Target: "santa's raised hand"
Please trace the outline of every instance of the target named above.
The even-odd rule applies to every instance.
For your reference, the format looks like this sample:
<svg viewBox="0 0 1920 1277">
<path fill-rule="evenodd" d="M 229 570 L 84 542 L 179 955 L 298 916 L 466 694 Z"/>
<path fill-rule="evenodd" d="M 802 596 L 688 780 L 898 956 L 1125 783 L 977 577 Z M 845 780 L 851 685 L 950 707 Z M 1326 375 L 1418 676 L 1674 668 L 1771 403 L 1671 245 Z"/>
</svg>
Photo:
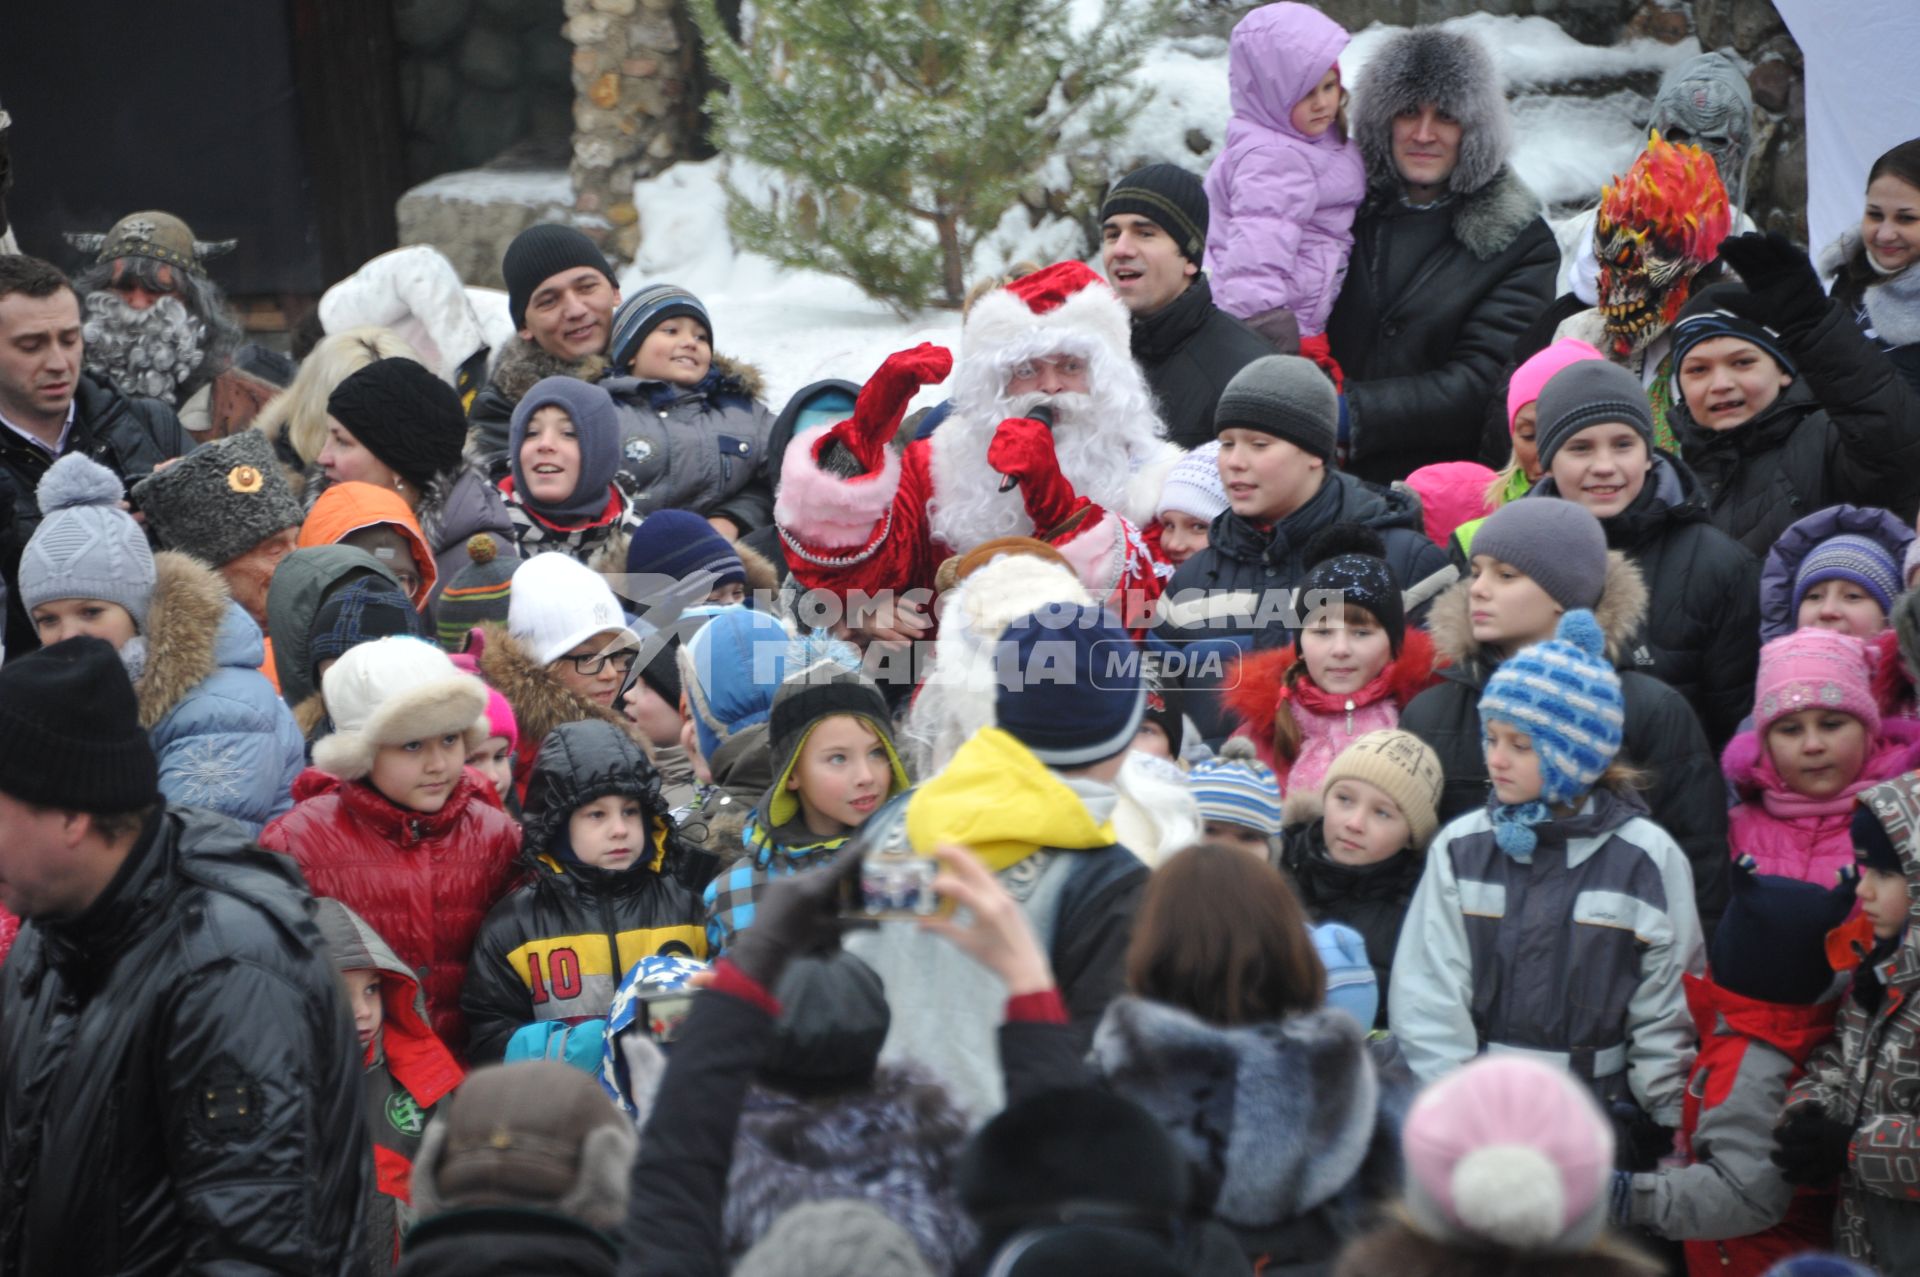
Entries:
<svg viewBox="0 0 1920 1277">
<path fill-rule="evenodd" d="M 1061 472 L 1051 428 L 1037 419 L 1021 417 L 1004 419 L 997 428 L 989 446 L 987 460 L 993 470 L 1017 482 L 1028 515 L 1037 533 L 1043 538 L 1094 503 L 1078 495 Z"/>
<path fill-rule="evenodd" d="M 845 447 L 860 464 L 862 473 L 874 473 L 883 467 L 887 447 L 896 435 L 912 399 L 923 386 L 943 381 L 952 370 L 953 358 L 948 350 L 930 343 L 891 354 L 859 391 L 852 418 L 835 425 L 821 445 L 823 449 L 835 441 Z"/>
</svg>

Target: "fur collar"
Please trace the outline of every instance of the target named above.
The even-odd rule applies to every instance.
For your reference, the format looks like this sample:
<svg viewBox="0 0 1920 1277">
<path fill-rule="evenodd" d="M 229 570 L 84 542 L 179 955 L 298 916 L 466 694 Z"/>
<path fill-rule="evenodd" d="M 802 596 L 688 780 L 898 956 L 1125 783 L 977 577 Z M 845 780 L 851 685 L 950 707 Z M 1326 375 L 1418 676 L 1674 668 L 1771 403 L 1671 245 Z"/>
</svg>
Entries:
<svg viewBox="0 0 1920 1277">
<path fill-rule="evenodd" d="M 776 1219 L 790 1207 L 810 1201 L 850 1199 L 870 1202 L 907 1230 L 935 1272 L 952 1272 L 975 1242 L 974 1229 L 964 1214 L 954 1184 L 955 1168 L 968 1134 L 968 1122 L 945 1091 L 922 1073 L 882 1067 L 867 1086 L 832 1096 L 799 1098 L 755 1088 L 742 1111 L 725 1207 L 725 1232 L 729 1251 L 736 1256 L 768 1231 Z"/>
<path fill-rule="evenodd" d="M 217 637 L 231 601 L 228 589 L 218 572 L 185 555 L 170 550 L 154 554 L 155 583 L 148 611 L 146 664 L 136 688 L 141 726 L 149 731 L 217 668 Z"/>
<path fill-rule="evenodd" d="M 671 401 L 676 402 L 691 398 L 707 398 L 742 397 L 754 400 L 761 400 L 766 388 L 764 377 L 756 366 L 715 352 L 712 358 L 711 381 L 695 386 L 672 386 Z M 606 376 L 607 388 L 618 397 L 645 394 L 648 387 L 664 387 L 669 384 L 657 380 L 640 378 L 620 370 L 611 370 Z"/>
<path fill-rule="evenodd" d="M 1237 665 L 1238 678 L 1222 698 L 1239 721 L 1255 731 L 1268 732 L 1281 707 L 1286 676 L 1298 659 L 1296 644 L 1281 648 L 1254 652 L 1242 658 Z M 1387 668 L 1390 697 L 1403 709 L 1414 697 L 1437 682 L 1435 645 L 1427 633 L 1409 626 L 1405 633 L 1400 654 Z M 1299 677 L 1307 677 L 1303 668 Z"/>
<path fill-rule="evenodd" d="M 1609 657 L 1617 664 L 1647 613 L 1648 593 L 1640 569 L 1618 550 L 1608 551 L 1608 567 L 1602 597 L 1593 612 L 1606 638 Z M 1470 580 L 1459 581 L 1436 600 L 1428 616 L 1428 629 L 1442 665 L 1451 665 L 1479 677 L 1486 673 L 1482 647 L 1471 634 L 1469 597 Z"/>
<path fill-rule="evenodd" d="M 1454 237 L 1476 258 L 1482 261 L 1491 260 L 1507 250 L 1525 229 L 1541 217 L 1542 207 L 1539 197 L 1508 167 L 1503 166 L 1487 184 L 1460 198 L 1453 214 L 1452 226 Z"/>
<path fill-rule="evenodd" d="M 493 388 L 512 405 L 516 405 L 537 382 L 549 376 L 568 376 L 589 382 L 597 382 L 610 367 L 603 355 L 590 355 L 580 360 L 570 361 L 551 354 L 525 339 L 515 336 L 507 344 L 496 366 L 492 379 Z"/>
<path fill-rule="evenodd" d="M 1364 1173 L 1381 1123 L 1381 1083 L 1368 1053 L 1365 1030 L 1346 1012 L 1326 1007 L 1271 1022 L 1232 1026 L 1209 1025 L 1181 1008 L 1124 995 L 1113 1002 L 1095 1034 L 1091 1063 L 1111 1090 L 1146 1107 L 1179 1146 L 1195 1175 L 1195 1208 L 1242 1230 L 1271 1228 L 1330 1203 Z"/>
<path fill-rule="evenodd" d="M 1418 1230 L 1401 1207 L 1385 1223 L 1348 1244 L 1340 1257 L 1341 1273 L 1393 1274 L 1397 1277 L 1452 1277 L 1466 1273 L 1497 1272 L 1503 1277 L 1655 1277 L 1665 1271 L 1664 1266 L 1624 1240 L 1606 1232 L 1585 1251 L 1573 1254 L 1545 1251 L 1532 1253 L 1495 1249 L 1466 1242 L 1453 1244 L 1427 1236 Z"/>
<path fill-rule="evenodd" d="M 634 736 L 635 728 L 622 714 L 577 695 L 566 687 L 509 634 L 505 626 L 493 621 L 482 626 L 486 643 L 479 660 L 480 674 L 486 683 L 499 691 L 513 709 L 521 739 L 542 742 L 553 729 L 565 723 L 593 719 L 613 722 Z"/>
</svg>

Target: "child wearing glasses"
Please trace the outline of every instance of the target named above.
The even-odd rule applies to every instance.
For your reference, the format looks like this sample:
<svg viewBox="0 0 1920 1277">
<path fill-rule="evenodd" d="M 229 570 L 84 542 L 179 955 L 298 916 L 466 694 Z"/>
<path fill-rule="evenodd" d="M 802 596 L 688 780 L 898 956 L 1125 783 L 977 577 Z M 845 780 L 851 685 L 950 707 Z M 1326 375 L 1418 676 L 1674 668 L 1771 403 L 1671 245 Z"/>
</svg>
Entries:
<svg viewBox="0 0 1920 1277">
<path fill-rule="evenodd" d="M 500 808 L 488 784 L 462 766 L 468 750 L 484 738 L 485 686 L 458 670 L 443 650 L 419 638 L 389 637 L 358 645 L 343 654 L 322 679 L 334 730 L 314 745 L 313 765 L 293 782 L 294 808 L 264 828 L 259 845 L 289 855 L 298 863 L 315 895 L 343 902 L 384 938 L 408 969 L 421 975 L 432 1030 L 458 1055 L 467 1041 L 459 999 L 476 933 L 490 908 L 507 893 L 516 876 L 521 829 Z"/>
<path fill-rule="evenodd" d="M 513 573 L 507 623 L 482 626 L 485 642 L 479 661 L 479 674 L 508 700 L 520 731 L 513 771 L 516 792 L 523 803 L 527 783 L 542 742 L 553 729 L 567 722 L 598 720 L 628 726 L 616 700 L 626 675 L 641 654 L 641 642 L 603 576 L 564 554 L 537 554 L 523 562 Z"/>
</svg>

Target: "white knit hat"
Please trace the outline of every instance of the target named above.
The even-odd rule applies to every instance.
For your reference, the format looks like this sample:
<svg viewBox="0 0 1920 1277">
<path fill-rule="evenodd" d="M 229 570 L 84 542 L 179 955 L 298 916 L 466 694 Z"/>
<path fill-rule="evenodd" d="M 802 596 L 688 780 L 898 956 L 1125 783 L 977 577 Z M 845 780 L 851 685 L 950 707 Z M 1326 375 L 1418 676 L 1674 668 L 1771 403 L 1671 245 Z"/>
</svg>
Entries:
<svg viewBox="0 0 1920 1277">
<path fill-rule="evenodd" d="M 459 671 L 442 648 L 420 639 L 395 636 L 356 645 L 341 656 L 322 678 L 323 701 L 336 731 L 315 744 L 312 763 L 318 770 L 344 780 L 362 780 L 370 771 L 378 748 L 457 733 L 463 736 L 469 751 L 485 741 L 490 729 L 484 716 L 488 697 L 485 683 Z"/>
<path fill-rule="evenodd" d="M 513 573 L 507 625 L 512 638 L 529 648 L 537 664 L 548 665 L 584 641 L 607 631 L 622 633 L 635 645 L 640 638 L 629 628 L 624 613 L 606 580 L 598 573 L 563 553 L 552 552 L 533 555 Z"/>
<path fill-rule="evenodd" d="M 1228 501 L 1218 469 L 1219 441 L 1208 442 L 1188 452 L 1173 465 L 1163 485 L 1155 514 L 1162 514 L 1171 510 L 1210 521 L 1228 508 Z"/>
</svg>

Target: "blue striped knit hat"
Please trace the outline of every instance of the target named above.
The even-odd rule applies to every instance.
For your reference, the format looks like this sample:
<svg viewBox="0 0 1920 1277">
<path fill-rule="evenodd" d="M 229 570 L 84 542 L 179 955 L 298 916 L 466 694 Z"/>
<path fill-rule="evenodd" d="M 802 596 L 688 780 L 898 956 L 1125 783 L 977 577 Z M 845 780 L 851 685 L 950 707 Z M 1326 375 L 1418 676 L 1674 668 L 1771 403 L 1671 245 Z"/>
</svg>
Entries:
<svg viewBox="0 0 1920 1277">
<path fill-rule="evenodd" d="M 1214 821 L 1251 828 L 1269 837 L 1277 835 L 1282 829 L 1283 809 L 1276 772 L 1259 760 L 1250 741 L 1240 736 L 1228 739 L 1219 757 L 1196 765 L 1188 775 L 1188 784 L 1204 821 Z"/>
<path fill-rule="evenodd" d="M 698 320 L 706 329 L 711 345 L 714 329 L 709 314 L 699 299 L 687 290 L 671 284 L 656 284 L 645 288 L 623 301 L 613 316 L 613 330 L 609 345 L 609 356 L 617 375 L 625 375 L 640 346 L 655 327 L 673 316 L 688 316 Z"/>
<path fill-rule="evenodd" d="M 1856 584 L 1873 596 L 1884 612 L 1891 612 L 1893 599 L 1903 592 L 1901 570 L 1887 546 L 1872 537 L 1848 533 L 1827 538 L 1805 556 L 1795 577 L 1794 596 L 1796 607 L 1813 588 L 1827 581 L 1838 579 Z"/>
<path fill-rule="evenodd" d="M 1620 749 L 1624 723 L 1624 701 L 1619 677 L 1605 656 L 1605 638 L 1592 612 L 1579 608 L 1562 616 L 1553 639 L 1528 647 L 1503 662 L 1488 681 L 1478 709 L 1483 730 L 1493 721 L 1501 721 L 1528 735 L 1539 758 L 1543 784 L 1542 801 L 1556 806 L 1578 800 L 1599 780 Z"/>
</svg>

